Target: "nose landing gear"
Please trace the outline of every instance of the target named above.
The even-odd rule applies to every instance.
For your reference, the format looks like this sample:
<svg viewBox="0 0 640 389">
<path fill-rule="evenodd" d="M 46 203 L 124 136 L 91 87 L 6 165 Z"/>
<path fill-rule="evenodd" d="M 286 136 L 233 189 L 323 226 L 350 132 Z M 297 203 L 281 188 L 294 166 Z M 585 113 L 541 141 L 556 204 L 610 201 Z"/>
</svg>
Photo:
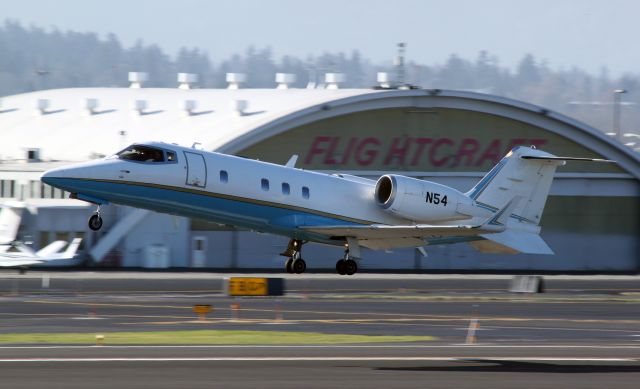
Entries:
<svg viewBox="0 0 640 389">
<path fill-rule="evenodd" d="M 103 224 L 103 221 L 100 215 L 100 207 L 99 205 L 96 211 L 89 219 L 88 224 L 89 228 L 93 231 L 97 231 L 100 230 Z"/>
<path fill-rule="evenodd" d="M 289 243 L 288 247 L 281 255 L 289 257 L 285 264 L 285 268 L 287 273 L 294 274 L 300 274 L 305 272 L 306 268 L 306 262 L 302 259 L 301 254 L 301 250 L 303 242 L 299 240 L 293 239 Z"/>
</svg>

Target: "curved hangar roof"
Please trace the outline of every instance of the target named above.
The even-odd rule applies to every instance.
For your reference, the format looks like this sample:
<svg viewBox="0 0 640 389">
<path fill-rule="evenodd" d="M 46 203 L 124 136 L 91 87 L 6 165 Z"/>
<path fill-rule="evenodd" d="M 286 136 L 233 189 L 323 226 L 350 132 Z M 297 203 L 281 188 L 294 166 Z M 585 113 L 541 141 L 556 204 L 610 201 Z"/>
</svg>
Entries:
<svg viewBox="0 0 640 389">
<path fill-rule="evenodd" d="M 616 160 L 619 166 L 640 180 L 640 156 L 593 128 L 565 116 L 534 105 L 496 96 L 467 92 L 441 90 L 303 89 L 238 89 L 194 89 L 188 90 L 156 88 L 76 88 L 40 91 L 5 97 L 0 102 L 0 134 L 2 141 L 0 160 L 6 161 L 24 159 L 26 149 L 40 149 L 40 159 L 74 161 L 112 153 L 132 142 L 148 140 L 157 140 L 190 146 L 195 142 L 201 143 L 204 148 L 230 153 L 237 152 L 268 138 L 306 124 L 325 119 L 364 111 L 397 108 L 435 109 L 444 108 L 473 111 L 504 117 L 533 125 L 572 140 L 604 157 Z"/>
</svg>

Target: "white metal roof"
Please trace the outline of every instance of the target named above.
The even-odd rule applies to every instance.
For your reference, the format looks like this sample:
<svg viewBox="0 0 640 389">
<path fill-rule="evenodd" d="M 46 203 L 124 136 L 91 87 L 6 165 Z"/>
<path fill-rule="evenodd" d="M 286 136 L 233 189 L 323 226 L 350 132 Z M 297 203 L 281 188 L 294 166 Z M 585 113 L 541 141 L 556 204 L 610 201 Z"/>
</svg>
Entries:
<svg viewBox="0 0 640 389">
<path fill-rule="evenodd" d="M 152 140 L 189 146 L 198 141 L 206 149 L 232 153 L 266 138 L 311 121 L 367 110 L 415 106 L 448 108 L 477 111 L 502 116 L 529 123 L 570 138 L 608 158 L 613 159 L 636 178 L 640 177 L 640 157 L 629 149 L 607 137 L 601 132 L 575 120 L 538 106 L 502 97 L 469 92 L 440 90 L 310 89 L 216 89 L 128 88 L 73 88 L 41 91 L 5 97 L 0 100 L 0 167 L 4 170 L 28 172 L 36 170 L 31 167 L 20 168 L 13 161 L 26 159 L 27 149 L 40 149 L 40 158 L 44 161 L 84 161 L 96 155 L 110 155 L 132 143 Z M 190 115 L 184 108 L 191 108 Z M 91 115 L 87 107 L 94 111 Z"/>
<path fill-rule="evenodd" d="M 317 89 L 241 89 L 237 90 L 217 89 L 193 89 L 187 90 L 164 88 L 73 88 L 48 90 L 3 97 L 0 103 L 0 160 L 5 161 L 26 159 L 26 149 L 35 148 L 40 149 L 40 158 L 45 161 L 55 160 L 74 161 L 88 160 L 94 154 L 110 155 L 129 144 L 137 141 L 155 140 L 189 146 L 198 141 L 205 149 L 215 149 L 232 139 L 273 120 L 296 111 L 335 100 L 359 95 L 380 93 L 380 91 L 364 89 L 339 89 L 335 90 Z M 136 109 L 136 100 L 142 100 L 138 107 L 146 106 L 140 114 Z M 91 115 L 86 106 L 95 106 Z M 245 106 L 241 115 L 236 110 Z M 184 108 L 192 108 L 190 115 Z"/>
</svg>

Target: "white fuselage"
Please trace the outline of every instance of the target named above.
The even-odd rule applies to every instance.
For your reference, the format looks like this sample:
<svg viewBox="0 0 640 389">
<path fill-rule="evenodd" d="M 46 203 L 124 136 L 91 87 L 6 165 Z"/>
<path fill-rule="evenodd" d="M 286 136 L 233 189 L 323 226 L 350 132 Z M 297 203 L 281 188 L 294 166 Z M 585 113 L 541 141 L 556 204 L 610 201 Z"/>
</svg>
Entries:
<svg viewBox="0 0 640 389">
<path fill-rule="evenodd" d="M 172 153 L 171 159 L 160 162 L 128 160 L 118 155 L 99 160 L 50 171 L 43 176 L 43 181 L 77 194 L 78 198 L 100 204 L 112 202 L 191 217 L 304 239 L 333 243 L 328 236 L 316 236 L 297 227 L 313 225 L 367 225 L 374 224 L 397 225 L 415 224 L 415 221 L 400 217 L 379 206 L 374 199 L 375 181 L 347 175 L 331 175 L 206 151 L 154 142 L 145 145 L 164 150 L 165 155 Z"/>
</svg>

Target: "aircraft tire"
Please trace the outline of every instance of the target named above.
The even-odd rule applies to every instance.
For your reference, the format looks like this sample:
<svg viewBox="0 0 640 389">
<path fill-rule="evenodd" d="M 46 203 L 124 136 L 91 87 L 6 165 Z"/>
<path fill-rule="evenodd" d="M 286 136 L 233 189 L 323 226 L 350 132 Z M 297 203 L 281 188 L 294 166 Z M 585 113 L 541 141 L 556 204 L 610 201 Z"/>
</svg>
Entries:
<svg viewBox="0 0 640 389">
<path fill-rule="evenodd" d="M 97 214 L 93 214 L 89 219 L 88 223 L 89 227 L 92 231 L 96 231 L 100 230 L 103 224 L 102 218 Z"/>
<path fill-rule="evenodd" d="M 297 258 L 299 259 L 294 260 L 291 266 L 292 269 L 294 273 L 299 274 L 304 273 L 306 269 L 306 262 L 301 258 Z"/>
<path fill-rule="evenodd" d="M 294 273 L 292 266 L 294 260 L 292 259 L 294 258 L 289 258 L 285 263 L 285 268 L 287 273 L 292 274 Z"/>
<path fill-rule="evenodd" d="M 336 262 L 336 270 L 339 275 L 346 275 L 346 261 L 343 259 L 341 259 Z"/>
<path fill-rule="evenodd" d="M 344 261 L 344 268 L 345 274 L 350 276 L 356 273 L 358 268 L 356 261 L 352 259 L 349 259 Z"/>
</svg>

